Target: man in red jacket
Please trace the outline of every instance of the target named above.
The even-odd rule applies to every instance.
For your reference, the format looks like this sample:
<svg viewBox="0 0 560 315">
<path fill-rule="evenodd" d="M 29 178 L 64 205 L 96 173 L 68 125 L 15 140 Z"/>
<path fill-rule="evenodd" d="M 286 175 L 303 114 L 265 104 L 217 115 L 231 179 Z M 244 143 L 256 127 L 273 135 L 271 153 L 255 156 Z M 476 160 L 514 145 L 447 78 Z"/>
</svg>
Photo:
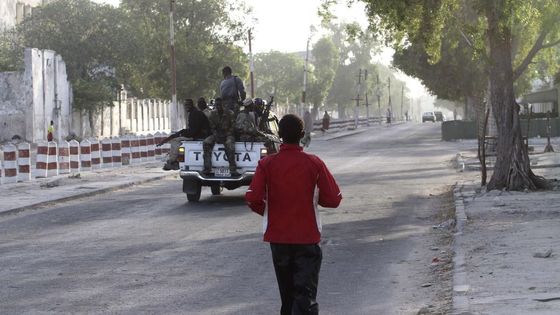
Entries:
<svg viewBox="0 0 560 315">
<path fill-rule="evenodd" d="M 338 185 L 322 160 L 316 156 L 305 153 L 298 144 L 304 135 L 303 122 L 299 117 L 290 114 L 283 117 L 279 124 L 279 135 L 283 141 L 279 153 L 266 157 L 260 161 L 246 196 L 249 207 L 264 218 L 264 241 L 269 242 L 271 247 L 273 262 L 282 302 L 281 314 L 318 314 L 319 310 L 316 300 L 318 279 L 322 258 L 322 252 L 319 246 L 321 234 L 321 223 L 317 206 L 337 208 L 342 198 Z"/>
</svg>

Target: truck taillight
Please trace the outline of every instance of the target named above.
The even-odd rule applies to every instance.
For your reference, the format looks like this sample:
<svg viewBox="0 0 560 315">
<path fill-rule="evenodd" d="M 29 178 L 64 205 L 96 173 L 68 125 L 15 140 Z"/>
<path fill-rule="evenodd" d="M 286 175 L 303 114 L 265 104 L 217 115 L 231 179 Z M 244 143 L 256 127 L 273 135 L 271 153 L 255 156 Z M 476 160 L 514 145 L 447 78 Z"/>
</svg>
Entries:
<svg viewBox="0 0 560 315">
<path fill-rule="evenodd" d="M 184 162 L 185 160 L 185 148 L 183 147 L 179 147 L 178 152 L 179 150 L 178 154 L 179 153 L 177 157 L 177 161 L 180 162 Z"/>
<path fill-rule="evenodd" d="M 266 148 L 261 148 L 260 151 L 260 158 L 262 158 L 268 155 L 268 149 Z"/>
</svg>

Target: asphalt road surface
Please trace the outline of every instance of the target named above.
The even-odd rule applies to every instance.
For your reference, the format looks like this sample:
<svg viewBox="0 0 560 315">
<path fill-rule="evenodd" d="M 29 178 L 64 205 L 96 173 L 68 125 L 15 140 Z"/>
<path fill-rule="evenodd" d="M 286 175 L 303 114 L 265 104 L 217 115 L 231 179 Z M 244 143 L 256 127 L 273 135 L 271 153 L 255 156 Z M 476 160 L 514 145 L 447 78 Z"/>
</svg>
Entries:
<svg viewBox="0 0 560 315">
<path fill-rule="evenodd" d="M 60 313 L 121 314 L 279 314 L 280 303 L 268 245 L 262 242 L 262 220 L 245 206 L 243 189 L 225 192 L 220 196 L 211 196 L 209 188 L 205 188 L 200 203 L 187 203 L 179 179 L 168 179 L 97 196 L 75 200 L 0 218 L 0 314 L 56 314 Z M 440 124 L 409 123 L 390 127 L 380 126 L 363 133 L 328 141 L 313 139 L 309 150 L 324 159 L 340 185 L 344 199 L 339 209 L 322 209 L 324 259 L 320 276 L 318 300 L 322 314 L 389 314 L 448 313 L 451 284 L 449 269 L 449 233 L 432 227 L 445 219 L 452 206 L 450 188 L 459 177 L 449 163 L 462 144 L 440 141 Z"/>
</svg>

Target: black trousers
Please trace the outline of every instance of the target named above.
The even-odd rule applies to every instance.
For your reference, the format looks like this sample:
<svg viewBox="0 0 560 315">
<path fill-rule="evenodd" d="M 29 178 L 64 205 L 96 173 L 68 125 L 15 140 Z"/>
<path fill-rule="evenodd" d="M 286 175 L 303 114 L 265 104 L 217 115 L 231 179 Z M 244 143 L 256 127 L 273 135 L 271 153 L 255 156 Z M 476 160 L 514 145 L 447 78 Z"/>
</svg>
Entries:
<svg viewBox="0 0 560 315">
<path fill-rule="evenodd" d="M 281 311 L 281 315 L 319 314 L 319 307 L 316 301 L 319 274 L 322 258 L 322 251 L 318 244 L 285 244 L 271 243 L 271 252 L 282 303 Z"/>
</svg>

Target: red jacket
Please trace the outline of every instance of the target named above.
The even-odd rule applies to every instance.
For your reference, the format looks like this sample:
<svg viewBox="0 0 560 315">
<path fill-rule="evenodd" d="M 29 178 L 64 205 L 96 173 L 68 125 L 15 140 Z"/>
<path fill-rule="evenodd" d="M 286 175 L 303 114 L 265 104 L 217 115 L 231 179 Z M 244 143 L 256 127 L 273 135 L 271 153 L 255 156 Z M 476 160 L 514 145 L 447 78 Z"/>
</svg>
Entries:
<svg viewBox="0 0 560 315">
<path fill-rule="evenodd" d="M 279 153 L 267 157 L 260 160 L 254 176 L 245 197 L 251 209 L 264 217 L 264 241 L 275 243 L 300 244 L 315 244 L 320 241 L 321 231 L 321 224 L 317 204 L 324 207 L 337 208 L 342 198 L 338 185 L 322 160 L 316 156 L 305 153 L 299 145 L 289 144 L 282 144 Z"/>
</svg>

